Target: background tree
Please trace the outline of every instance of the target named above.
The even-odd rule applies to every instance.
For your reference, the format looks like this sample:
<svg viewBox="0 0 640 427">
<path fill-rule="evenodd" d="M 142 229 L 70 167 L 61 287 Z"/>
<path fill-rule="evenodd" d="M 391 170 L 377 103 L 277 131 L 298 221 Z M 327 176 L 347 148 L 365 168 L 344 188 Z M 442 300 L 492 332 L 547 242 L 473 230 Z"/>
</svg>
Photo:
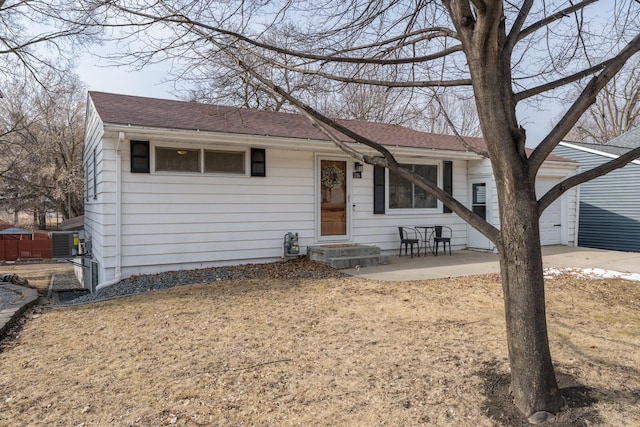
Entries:
<svg viewBox="0 0 640 427">
<path fill-rule="evenodd" d="M 245 55 L 244 61 L 253 71 L 265 76 L 292 96 L 331 117 L 398 124 L 434 133 L 451 134 L 453 129 L 443 115 L 447 113 L 460 134 L 468 136 L 478 136 L 480 131 L 471 93 L 466 93 L 462 99 L 455 94 L 443 93 L 438 95 L 433 91 L 422 91 L 418 88 L 391 88 L 320 79 L 311 74 L 297 72 L 290 56 L 277 51 L 270 52 L 268 57 L 256 59 Z M 298 111 L 286 99 L 265 87 L 226 54 L 213 61 L 206 59 L 199 61 L 189 61 L 176 73 L 175 82 L 181 97 L 191 101 L 276 111 Z M 270 25 L 262 36 L 266 43 L 291 49 L 311 51 L 314 47 L 307 39 L 307 35 L 299 32 L 294 24 Z M 372 80 L 392 80 L 394 71 L 376 68 L 359 71 Z M 139 52 L 130 56 L 137 57 L 146 55 Z M 283 67 L 274 67 L 273 63 L 280 63 Z"/>
<path fill-rule="evenodd" d="M 0 148 L 0 183 L 7 197 L 4 202 L 9 203 L 12 210 L 27 208 L 35 212 L 40 226 L 44 225 L 42 219 L 46 211 L 59 211 L 65 219 L 83 214 L 83 185 L 82 148 L 84 136 L 85 89 L 75 76 L 69 75 L 63 85 L 59 83 L 55 88 L 36 85 L 27 86 L 16 82 L 10 86 L 6 86 L 5 96 L 0 101 Z"/>
<path fill-rule="evenodd" d="M 8 205 L 15 214 L 24 209 L 33 210 L 41 227 L 44 223 L 43 216 L 45 211 L 59 209 L 65 218 L 82 213 L 82 198 L 76 197 L 79 190 L 77 181 L 79 166 L 76 162 L 78 147 L 78 118 L 64 115 L 77 113 L 70 104 L 64 105 L 65 101 L 77 102 L 79 86 L 68 70 L 74 65 L 74 54 L 77 47 L 95 40 L 103 28 L 94 24 L 100 16 L 89 14 L 75 2 L 60 0 L 47 1 L 35 0 L 0 0 L 0 153 L 0 183 L 3 205 Z M 64 117 L 55 117 L 59 112 Z"/>
<path fill-rule="evenodd" d="M 574 127 L 568 134 L 566 140 L 605 144 L 640 124 L 640 69 L 639 71 L 640 61 L 635 60 L 624 67 L 599 94 L 596 101 L 578 121 Z M 583 86 L 578 86 L 578 91 L 584 90 Z"/>
<path fill-rule="evenodd" d="M 614 2 L 593 0 L 548 2 L 542 1 L 455 0 L 402 2 L 370 1 L 220 1 L 140 0 L 136 2 L 114 0 L 95 4 L 99 13 L 108 13 L 111 22 L 129 23 L 137 47 L 143 38 L 148 50 L 134 52 L 139 63 L 170 58 L 186 65 L 205 58 L 212 62 L 226 57 L 269 91 L 295 106 L 343 150 L 362 162 L 385 167 L 433 195 L 496 244 L 499 253 L 505 308 L 512 391 L 515 404 L 535 424 L 550 419 L 563 405 L 552 365 L 547 334 L 539 220 L 544 209 L 569 188 L 620 167 L 640 154 L 640 148 L 594 169 L 564 180 L 539 199 L 535 192 L 535 177 L 543 162 L 595 100 L 597 95 L 640 48 L 638 3 L 632 0 Z M 385 147 L 343 127 L 272 80 L 271 69 L 336 83 L 391 89 L 410 88 L 437 91 L 472 91 L 486 149 L 477 152 L 490 158 L 498 191 L 500 230 L 471 212 L 464 204 L 401 166 Z M 530 155 L 525 149 L 526 134 L 515 113 L 518 103 L 557 96 L 558 89 L 584 79 L 588 81 L 555 126 Z M 269 27 L 295 22 L 307 49 L 275 44 L 263 36 Z M 376 156 L 365 155 L 335 137 L 336 130 L 380 153 Z M 255 61 L 267 61 L 272 69 L 256 68 Z M 286 61 L 276 59 L 284 54 Z"/>
</svg>

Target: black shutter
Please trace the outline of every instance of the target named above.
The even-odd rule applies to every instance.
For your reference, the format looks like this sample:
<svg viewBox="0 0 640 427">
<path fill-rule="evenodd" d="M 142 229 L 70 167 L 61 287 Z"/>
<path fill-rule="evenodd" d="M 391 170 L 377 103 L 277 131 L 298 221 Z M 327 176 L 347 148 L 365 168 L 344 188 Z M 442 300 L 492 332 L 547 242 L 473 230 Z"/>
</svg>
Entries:
<svg viewBox="0 0 640 427">
<path fill-rule="evenodd" d="M 374 206 L 373 208 L 374 214 L 385 214 L 385 168 L 378 166 L 374 166 L 374 183 L 373 187 L 374 201 Z"/>
<path fill-rule="evenodd" d="M 130 141 L 131 162 L 131 173 L 150 173 L 150 154 L 149 141 L 134 141 Z"/>
<path fill-rule="evenodd" d="M 448 195 L 453 195 L 453 161 L 443 161 L 443 189 Z M 446 206 L 443 205 L 443 213 L 450 213 L 453 211 Z"/>
<path fill-rule="evenodd" d="M 266 153 L 265 149 L 255 148 L 251 148 L 251 176 L 260 177 L 266 177 Z"/>
</svg>

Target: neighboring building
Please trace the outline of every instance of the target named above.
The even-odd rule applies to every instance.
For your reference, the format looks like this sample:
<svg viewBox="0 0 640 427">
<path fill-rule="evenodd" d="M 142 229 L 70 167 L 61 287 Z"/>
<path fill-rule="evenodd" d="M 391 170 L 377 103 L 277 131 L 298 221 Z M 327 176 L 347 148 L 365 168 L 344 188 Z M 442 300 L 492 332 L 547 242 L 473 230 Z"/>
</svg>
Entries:
<svg viewBox="0 0 640 427">
<path fill-rule="evenodd" d="M 640 160 L 635 160 L 624 167 L 580 185 L 579 192 L 580 196 L 578 246 L 613 250 L 640 252 Z M 606 144 L 596 144 L 572 142 L 563 142 L 554 150 L 554 154 L 571 159 L 580 163 L 582 170 L 588 170 L 614 159 L 634 148 L 640 146 L 640 128 L 636 128 L 612 140 Z"/>
<path fill-rule="evenodd" d="M 88 99 L 84 159 L 86 179 L 84 233 L 92 267 L 88 288 L 137 274 L 231 264 L 272 261 L 282 257 L 284 235 L 297 232 L 302 255 L 310 245 L 355 243 L 378 246 L 386 255 L 397 253 L 399 245 L 397 226 L 446 225 L 453 229 L 452 249 L 474 248 L 493 251 L 491 243 L 432 197 L 381 169 L 359 164 L 335 146 L 302 115 L 206 105 L 195 103 L 91 92 Z M 498 224 L 498 212 L 496 190 L 489 161 L 465 149 L 454 136 L 429 134 L 394 125 L 357 121 L 340 121 L 348 127 L 385 145 L 403 164 L 407 164 L 477 212 L 484 213 L 490 223 Z M 571 190 L 546 210 L 541 223 L 543 244 L 575 244 L 576 192 Z M 540 173 L 539 189 L 546 189 L 575 172 L 578 164 L 556 157 L 546 162 Z M 352 146 L 371 155 L 376 152 L 356 143 Z M 468 143 L 485 146 L 480 138 L 469 138 Z"/>
</svg>

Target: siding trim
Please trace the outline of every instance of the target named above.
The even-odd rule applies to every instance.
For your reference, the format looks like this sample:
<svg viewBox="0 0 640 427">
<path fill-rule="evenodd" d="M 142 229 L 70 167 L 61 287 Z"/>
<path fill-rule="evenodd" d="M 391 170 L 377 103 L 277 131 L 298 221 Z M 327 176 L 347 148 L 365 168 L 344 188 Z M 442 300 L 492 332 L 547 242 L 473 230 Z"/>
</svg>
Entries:
<svg viewBox="0 0 640 427">
<path fill-rule="evenodd" d="M 560 142 L 559 145 L 569 148 L 574 149 L 592 154 L 594 154 L 613 159 L 616 159 L 620 156 L 608 153 L 593 149 L 579 146 L 570 143 L 564 142 Z M 640 165 L 640 160 L 634 160 L 629 163 Z"/>
</svg>

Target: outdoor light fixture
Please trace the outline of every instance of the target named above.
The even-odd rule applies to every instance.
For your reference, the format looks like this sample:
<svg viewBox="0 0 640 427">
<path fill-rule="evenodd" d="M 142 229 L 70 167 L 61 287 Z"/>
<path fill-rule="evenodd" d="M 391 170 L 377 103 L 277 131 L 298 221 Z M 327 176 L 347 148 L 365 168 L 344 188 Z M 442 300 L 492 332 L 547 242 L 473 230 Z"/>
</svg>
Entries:
<svg viewBox="0 0 640 427">
<path fill-rule="evenodd" d="M 177 150 L 177 154 L 181 155 L 185 155 L 189 152 L 186 150 Z"/>
<path fill-rule="evenodd" d="M 361 179 L 362 177 L 363 166 L 361 163 L 357 162 L 355 162 L 354 165 L 353 178 L 357 179 Z"/>
</svg>

